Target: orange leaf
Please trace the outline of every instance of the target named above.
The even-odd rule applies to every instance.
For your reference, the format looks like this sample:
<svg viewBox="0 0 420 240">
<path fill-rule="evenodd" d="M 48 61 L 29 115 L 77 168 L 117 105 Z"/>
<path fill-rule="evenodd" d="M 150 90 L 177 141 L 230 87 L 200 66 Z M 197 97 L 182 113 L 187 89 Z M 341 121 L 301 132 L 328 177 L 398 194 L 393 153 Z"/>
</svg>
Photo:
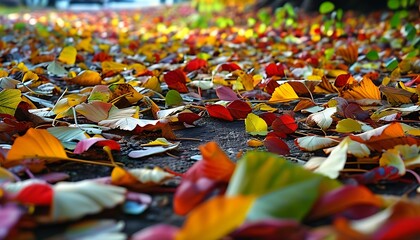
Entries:
<svg viewBox="0 0 420 240">
<path fill-rule="evenodd" d="M 180 231 L 177 234 L 175 239 L 179 240 L 183 239 L 197 239 L 206 240 L 221 239 L 244 222 L 247 214 L 255 199 L 255 197 L 249 196 L 242 196 L 228 197 L 220 196 L 212 199 L 194 209 L 189 215 Z"/>
<path fill-rule="evenodd" d="M 354 140 L 366 144 L 370 148 L 379 151 L 392 148 L 396 145 L 400 145 L 409 144 L 407 145 L 419 144 L 419 140 L 415 138 L 410 136 L 406 136 L 406 135 L 400 123 L 395 122 L 390 124 L 365 132 L 361 134 L 350 136 L 352 140 Z"/>
<path fill-rule="evenodd" d="M 314 93 L 336 93 L 337 91 L 337 90 L 329 80 L 328 80 L 326 76 L 323 76 L 319 85 L 315 86 Z"/>
<path fill-rule="evenodd" d="M 346 63 L 351 64 L 357 61 L 358 55 L 358 46 L 352 43 L 351 43 L 347 45 L 343 45 L 338 48 L 336 52 L 337 55 L 342 57 Z"/>
<path fill-rule="evenodd" d="M 101 84 L 102 79 L 99 73 L 95 71 L 91 70 L 86 70 L 81 72 L 77 75 L 77 76 L 71 79 L 69 79 L 70 82 L 83 86 L 92 86 Z"/>
<path fill-rule="evenodd" d="M 45 129 L 36 129 L 30 128 L 25 135 L 17 138 L 14 143 L 6 158 L 6 162 L 15 162 L 30 158 L 42 158 L 43 157 L 61 159 L 66 159 L 67 157 L 66 153 L 64 149 L 59 140 L 52 135 Z"/>
<path fill-rule="evenodd" d="M 346 99 L 347 100 L 353 100 L 357 102 L 362 105 L 369 105 L 375 103 L 380 103 L 381 97 L 379 89 L 369 78 L 365 77 L 359 82 L 361 83 L 354 85 L 356 86 L 349 86 L 349 89 L 344 90 L 340 92 L 340 96 Z"/>
</svg>

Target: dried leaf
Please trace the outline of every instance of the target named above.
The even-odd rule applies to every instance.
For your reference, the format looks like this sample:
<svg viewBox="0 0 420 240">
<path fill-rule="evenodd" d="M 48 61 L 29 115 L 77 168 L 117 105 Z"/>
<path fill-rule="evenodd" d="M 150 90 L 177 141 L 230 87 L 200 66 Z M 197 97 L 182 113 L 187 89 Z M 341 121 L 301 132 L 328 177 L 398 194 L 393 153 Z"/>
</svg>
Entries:
<svg viewBox="0 0 420 240">
<path fill-rule="evenodd" d="M 17 108 L 19 104 L 22 100 L 21 95 L 21 91 L 17 89 L 6 89 L 0 92 L 0 113 L 3 114 L 8 114 L 12 116 L 14 116 Z"/>
<path fill-rule="evenodd" d="M 71 46 L 68 46 L 63 48 L 58 58 L 58 60 L 64 63 L 64 64 L 73 65 L 75 64 L 76 60 L 77 51 L 75 47 Z"/>
<path fill-rule="evenodd" d="M 77 76 L 68 80 L 69 81 L 75 84 L 77 84 L 83 86 L 93 86 L 101 84 L 102 80 L 102 79 L 99 73 L 95 71 L 91 70 L 85 70 L 81 72 L 77 75 Z"/>
<path fill-rule="evenodd" d="M 306 120 L 306 123 L 311 126 L 317 125 L 318 126 L 323 130 L 324 130 L 328 129 L 331 125 L 333 121 L 332 116 L 337 111 L 336 107 L 330 107 L 320 112 L 314 113 L 308 116 Z"/>
</svg>

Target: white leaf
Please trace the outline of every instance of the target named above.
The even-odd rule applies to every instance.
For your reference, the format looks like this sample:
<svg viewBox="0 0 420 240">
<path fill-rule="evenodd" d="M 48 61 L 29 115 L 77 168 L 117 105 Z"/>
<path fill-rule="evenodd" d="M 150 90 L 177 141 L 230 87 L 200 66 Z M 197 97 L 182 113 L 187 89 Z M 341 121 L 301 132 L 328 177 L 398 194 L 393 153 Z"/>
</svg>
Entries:
<svg viewBox="0 0 420 240">
<path fill-rule="evenodd" d="M 89 214 L 94 214 L 99 212 L 106 208 L 111 208 L 122 203 L 125 199 L 126 189 L 121 187 L 110 185 L 101 184 L 93 181 L 85 180 L 86 181 L 74 182 L 61 182 L 54 186 L 53 204 L 50 216 L 40 217 L 39 220 L 43 222 L 53 222 L 78 219 Z"/>
<path fill-rule="evenodd" d="M 333 120 L 331 116 L 337 111 L 336 107 L 329 107 L 331 108 L 326 108 L 326 109 L 320 112 L 314 113 L 308 116 L 306 123 L 311 126 L 317 125 L 318 126 L 322 129 L 324 130 L 328 129 L 331 125 L 333 121 Z"/>
<path fill-rule="evenodd" d="M 136 178 L 139 182 L 144 183 L 160 183 L 164 180 L 174 177 L 174 175 L 163 170 L 160 168 L 156 167 L 153 169 L 144 169 L 146 168 L 132 169 L 128 171 L 128 172 Z"/>
<path fill-rule="evenodd" d="M 294 140 L 296 145 L 302 150 L 307 151 L 314 151 L 328 147 L 338 144 L 338 141 L 330 138 L 317 136 L 304 136 L 306 137 L 301 137 Z"/>
<path fill-rule="evenodd" d="M 137 126 L 141 127 L 145 127 L 147 125 L 156 125 L 159 121 L 160 120 L 155 120 L 139 119 L 131 117 L 124 117 L 126 118 L 109 119 L 100 121 L 97 125 L 109 127 L 113 129 L 120 128 L 118 129 L 130 131 L 134 130 Z"/>
<path fill-rule="evenodd" d="M 345 137 L 340 143 L 331 153 L 319 166 L 314 172 L 322 174 L 333 179 L 337 178 L 339 176 L 339 172 L 344 168 L 347 158 L 347 153 L 349 142 L 352 140 L 348 137 Z"/>
<path fill-rule="evenodd" d="M 134 158 L 139 158 L 148 156 L 156 154 L 161 153 L 177 148 L 179 144 L 179 142 L 177 142 L 173 144 L 166 147 L 161 146 L 145 147 L 143 149 L 131 151 L 128 155 L 129 157 Z"/>
</svg>

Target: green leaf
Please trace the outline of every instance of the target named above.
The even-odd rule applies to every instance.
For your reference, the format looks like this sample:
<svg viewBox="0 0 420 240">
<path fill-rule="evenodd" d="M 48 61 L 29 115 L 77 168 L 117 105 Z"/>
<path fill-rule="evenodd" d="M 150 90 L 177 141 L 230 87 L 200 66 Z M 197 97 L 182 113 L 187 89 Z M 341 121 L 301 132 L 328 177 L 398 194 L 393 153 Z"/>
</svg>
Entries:
<svg viewBox="0 0 420 240">
<path fill-rule="evenodd" d="M 389 9 L 394 10 L 399 8 L 400 7 L 400 3 L 398 2 L 401 0 L 388 0 L 387 4 Z"/>
<path fill-rule="evenodd" d="M 343 8 L 342 10 L 341 8 L 337 10 L 336 20 L 337 19 L 339 21 L 341 21 L 343 16 Z"/>
<path fill-rule="evenodd" d="M 390 20 L 390 24 L 392 28 L 396 28 L 400 25 L 401 19 L 399 14 L 398 12 L 394 14 Z"/>
<path fill-rule="evenodd" d="M 393 58 L 391 59 L 385 63 L 386 68 L 388 71 L 392 71 L 396 69 L 398 66 L 398 60 L 395 58 Z"/>
<path fill-rule="evenodd" d="M 292 5 L 289 2 L 287 3 L 283 6 L 285 9 L 289 17 L 295 18 L 296 16 L 295 10 L 294 9 Z"/>
<path fill-rule="evenodd" d="M 410 23 L 409 23 L 405 25 L 403 31 L 404 35 L 408 41 L 413 41 L 416 36 L 416 28 Z"/>
<path fill-rule="evenodd" d="M 368 60 L 375 61 L 379 59 L 379 57 L 378 52 L 374 50 L 369 51 L 366 55 L 366 57 Z"/>
<path fill-rule="evenodd" d="M 250 151 L 242 159 L 238 161 L 235 171 L 231 179 L 226 193 L 228 196 L 245 195 L 252 195 L 261 196 L 257 201 L 256 206 L 253 207 L 248 217 L 254 219 L 264 218 L 267 216 L 284 217 L 298 219 L 303 218 L 308 212 L 316 200 L 321 191 L 328 191 L 336 188 L 340 186 L 339 182 L 309 171 L 299 166 L 289 162 L 286 159 L 272 153 L 255 151 Z"/>
<path fill-rule="evenodd" d="M 267 25 L 270 23 L 271 18 L 271 14 L 265 10 L 260 10 L 257 14 L 257 15 L 261 22 L 262 22 Z"/>
<path fill-rule="evenodd" d="M 334 10 L 335 6 L 332 2 L 328 1 L 326 1 L 322 3 L 319 8 L 319 12 L 322 14 L 326 14 L 332 12 Z"/>
<path fill-rule="evenodd" d="M 56 61 L 54 61 L 50 63 L 47 68 L 48 72 L 49 72 L 53 75 L 60 76 L 64 76 L 68 74 L 68 72 L 61 64 Z"/>
<path fill-rule="evenodd" d="M 165 100 L 165 101 L 166 106 L 172 106 L 181 104 L 183 100 L 179 92 L 175 90 L 169 90 L 166 95 Z"/>
<path fill-rule="evenodd" d="M 298 221 L 302 220 L 311 209 L 319 194 L 319 188 L 321 180 L 320 178 L 313 178 L 313 179 L 288 186 L 262 196 L 254 204 L 248 214 L 248 220 L 255 220 L 271 218 L 281 218 L 298 220 Z"/>
<path fill-rule="evenodd" d="M 17 89 L 6 89 L 0 92 L 0 113 L 3 114 L 8 114 L 13 116 L 14 115 L 17 108 L 17 107 L 21 101 L 21 91 Z"/>
<path fill-rule="evenodd" d="M 335 49 L 333 48 L 329 48 L 324 51 L 325 57 L 327 60 L 331 60 L 332 56 L 334 55 Z"/>
</svg>

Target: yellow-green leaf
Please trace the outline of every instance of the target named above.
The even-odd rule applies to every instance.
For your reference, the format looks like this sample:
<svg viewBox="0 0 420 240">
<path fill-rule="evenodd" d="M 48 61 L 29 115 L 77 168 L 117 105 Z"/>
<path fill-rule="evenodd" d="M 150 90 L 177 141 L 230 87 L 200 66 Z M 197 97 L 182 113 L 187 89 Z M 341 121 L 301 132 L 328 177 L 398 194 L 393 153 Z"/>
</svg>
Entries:
<svg viewBox="0 0 420 240">
<path fill-rule="evenodd" d="M 348 119 L 344 119 L 338 122 L 336 127 L 336 131 L 342 133 L 348 133 L 361 132 L 362 130 L 362 125 L 357 121 L 356 120 L 347 118 Z"/>
<path fill-rule="evenodd" d="M 71 46 L 66 46 L 68 47 L 64 47 L 60 54 L 58 58 L 58 60 L 66 64 L 73 65 L 74 65 L 76 61 L 77 51 L 75 47 Z"/>
<path fill-rule="evenodd" d="M 5 114 L 14 115 L 17 108 L 17 107 L 21 101 L 21 91 L 17 89 L 6 89 L 0 92 L 0 113 Z"/>
<path fill-rule="evenodd" d="M 233 196 L 235 197 L 218 196 L 204 203 L 193 210 L 186 220 L 183 226 L 176 236 L 175 240 L 193 240 L 197 239 L 204 240 L 209 240 L 220 239 L 232 231 L 244 222 L 247 214 L 255 199 L 253 196 Z"/>
<path fill-rule="evenodd" d="M 263 136 L 267 135 L 268 128 L 267 124 L 263 119 L 256 115 L 252 113 L 249 113 L 246 118 L 245 120 L 245 124 L 246 130 L 249 134 L 254 135 L 263 135 Z"/>
</svg>

